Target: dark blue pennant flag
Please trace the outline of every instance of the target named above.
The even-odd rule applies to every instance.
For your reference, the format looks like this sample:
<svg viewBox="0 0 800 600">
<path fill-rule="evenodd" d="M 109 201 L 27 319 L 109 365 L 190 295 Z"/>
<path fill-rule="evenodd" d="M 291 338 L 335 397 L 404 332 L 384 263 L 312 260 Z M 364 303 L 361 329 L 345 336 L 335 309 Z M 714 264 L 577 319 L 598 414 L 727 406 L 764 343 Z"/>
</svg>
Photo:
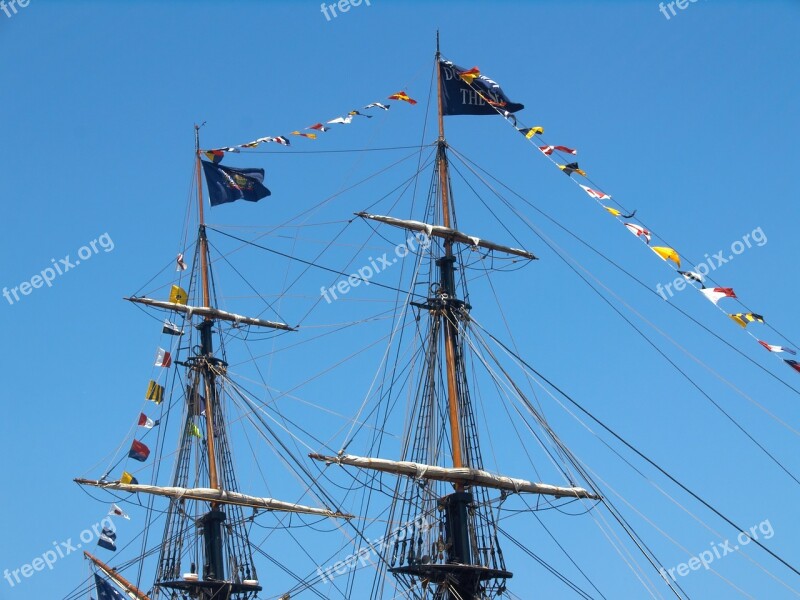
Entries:
<svg viewBox="0 0 800 600">
<path fill-rule="evenodd" d="M 116 551 L 116 533 L 112 530 L 104 527 L 98 539 L 98 546 L 112 551 Z"/>
<path fill-rule="evenodd" d="M 125 596 L 111 586 L 112 585 L 97 574 L 95 574 L 95 583 L 98 596 L 98 600 L 126 600 Z"/>
<path fill-rule="evenodd" d="M 524 105 L 512 102 L 508 98 L 497 83 L 485 76 L 478 74 L 477 69 L 466 70 L 448 61 L 440 61 L 440 73 L 442 89 L 443 115 L 492 115 L 513 113 L 523 109 Z M 465 73 L 465 78 L 460 77 Z M 466 82 L 470 81 L 471 85 Z"/>
<path fill-rule="evenodd" d="M 209 192 L 211 206 L 215 206 L 236 201 L 241 199 L 254 202 L 272 194 L 263 184 L 265 170 L 252 168 L 240 169 L 210 163 L 206 161 L 202 161 Z"/>
</svg>

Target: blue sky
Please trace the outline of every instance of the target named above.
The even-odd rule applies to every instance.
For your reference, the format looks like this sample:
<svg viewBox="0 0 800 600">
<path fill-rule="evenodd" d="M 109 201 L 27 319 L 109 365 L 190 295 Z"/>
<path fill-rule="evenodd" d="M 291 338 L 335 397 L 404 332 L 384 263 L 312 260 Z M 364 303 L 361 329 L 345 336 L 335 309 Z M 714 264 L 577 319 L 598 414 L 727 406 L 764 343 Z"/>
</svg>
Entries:
<svg viewBox="0 0 800 600">
<path fill-rule="evenodd" d="M 800 5 L 795 2 L 731 2 L 700 0 L 666 19 L 656 2 L 373 2 L 326 21 L 318 2 L 31 2 L 9 18 L 0 11 L 0 135 L 6 147 L 0 184 L 3 201 L 1 287 L 13 288 L 97 239 L 97 249 L 77 266 L 12 304 L 0 297 L 5 388 L 3 513 L 6 517 L 0 569 L 16 569 L 104 517 L 108 498 L 85 495 L 71 480 L 77 476 L 98 477 L 137 416 L 159 337 L 159 324 L 120 299 L 141 290 L 163 294 L 174 275 L 170 264 L 181 245 L 192 174 L 193 123 L 205 121 L 203 147 L 225 146 L 303 128 L 404 89 L 421 102 L 330 132 L 315 142 L 294 139 L 292 150 L 412 146 L 435 139 L 430 118 L 423 138 L 436 28 L 441 30 L 443 54 L 466 68 L 477 65 L 527 108 L 518 115 L 526 125 L 544 125 L 548 143 L 577 147 L 581 168 L 654 231 L 697 262 L 760 228 L 768 242 L 744 251 L 713 276 L 784 335 L 750 326 L 775 345 L 800 339 L 797 329 L 796 203 L 797 116 Z M 688 380 L 696 382 L 793 473 L 800 472 L 796 438 L 797 398 L 800 376 L 778 362 L 698 294 L 685 290 L 670 301 L 774 375 L 756 367 L 536 213 L 520 204 L 520 209 L 567 253 L 619 296 L 611 299 L 688 375 L 681 376 L 518 220 L 494 211 L 540 260 L 519 272 L 494 277 L 504 315 L 479 278 L 471 286 L 475 317 L 506 341 L 505 317 L 525 358 L 672 473 L 744 527 L 769 521 L 775 533 L 767 543 L 782 557 L 797 557 L 797 485 L 714 409 Z M 653 288 L 676 276 L 499 118 L 453 117 L 445 123 L 452 148 L 474 160 L 572 232 Z M 255 205 L 239 203 L 210 210 L 206 221 L 245 238 L 267 230 L 411 152 L 292 154 L 271 153 L 227 157 L 226 165 L 264 168 L 272 196 Z M 616 492 L 615 501 L 668 568 L 708 549 L 715 537 L 641 479 L 544 395 L 545 412 L 573 450 Z M 292 390 L 315 372 L 323 374 L 297 392 L 303 399 L 354 415 L 378 367 L 383 347 L 377 344 L 334 370 L 327 367 L 387 335 L 383 321 L 275 355 L 269 341 L 250 348 L 275 390 Z M 309 218 L 308 227 L 261 239 L 263 244 L 311 260 L 355 212 L 367 208 L 411 174 L 415 158 L 400 171 L 330 202 Z M 646 597 L 590 520 L 549 513 L 540 513 L 549 529 L 571 541 L 570 550 L 608 598 Z M 301 319 L 315 304 L 318 287 L 336 282 L 329 273 L 305 273 L 290 297 L 276 297 L 303 269 L 262 253 L 240 251 L 236 262 L 290 323 Z M 86 577 L 86 567 L 76 552 L 14 586 L 0 580 L 0 599 L 63 597 Z M 392 294 L 373 288 L 354 289 L 345 302 L 317 305 L 304 323 L 311 332 L 386 310 Z M 398 233 L 369 237 L 371 228 L 355 222 L 321 262 L 346 271 L 402 241 Z M 740 555 L 719 559 L 713 567 L 754 598 L 790 598 L 799 596 Z M 509 549 L 520 597 L 568 593 L 562 585 Z M 505 242 L 505 230 L 464 190 L 458 219 L 463 228 Z M 679 578 L 689 597 L 737 597 L 741 594 L 703 570 Z M 534 521 L 520 522 L 520 538 L 586 586 Z M 343 422 L 310 411 L 303 414 L 316 437 L 341 444 Z M 651 470 L 644 471 L 728 539 L 737 535 Z M 254 299 L 232 275 L 218 282 L 225 307 L 232 311 Z M 749 555 L 797 591 L 800 579 L 759 550 Z M 133 522 L 119 524 L 120 538 L 135 536 L 145 515 L 129 504 Z M 401 273 L 382 273 L 380 283 L 399 285 Z M 648 523 L 648 519 L 684 547 L 684 552 Z M 219 249 L 234 249 L 235 242 L 218 237 Z M 650 327 L 666 332 L 685 352 Z"/>
</svg>

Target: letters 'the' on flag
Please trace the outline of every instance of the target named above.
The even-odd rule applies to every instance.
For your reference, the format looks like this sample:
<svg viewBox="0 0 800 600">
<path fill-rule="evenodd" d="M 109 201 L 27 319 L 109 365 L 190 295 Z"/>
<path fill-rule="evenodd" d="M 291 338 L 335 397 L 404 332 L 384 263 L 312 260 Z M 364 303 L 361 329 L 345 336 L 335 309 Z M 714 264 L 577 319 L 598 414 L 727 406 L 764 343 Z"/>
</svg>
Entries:
<svg viewBox="0 0 800 600">
<path fill-rule="evenodd" d="M 524 105 L 512 102 L 501 89 L 498 83 L 480 73 L 477 67 L 469 70 L 460 67 L 449 61 L 441 60 L 439 64 L 439 70 L 442 93 L 442 110 L 444 115 L 497 115 L 499 110 L 508 113 L 513 113 L 523 109 Z"/>
<path fill-rule="evenodd" d="M 272 194 L 263 184 L 264 174 L 264 169 L 247 168 L 240 169 L 218 165 L 201 160 L 205 174 L 210 198 L 211 207 L 240 200 L 255 202 Z"/>
</svg>

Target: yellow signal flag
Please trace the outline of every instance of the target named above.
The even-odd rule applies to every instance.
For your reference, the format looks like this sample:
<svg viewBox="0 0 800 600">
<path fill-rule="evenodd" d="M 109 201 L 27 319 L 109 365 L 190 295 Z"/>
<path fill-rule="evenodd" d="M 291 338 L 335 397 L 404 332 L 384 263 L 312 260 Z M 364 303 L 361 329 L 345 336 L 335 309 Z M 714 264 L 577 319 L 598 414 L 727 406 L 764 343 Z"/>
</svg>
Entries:
<svg viewBox="0 0 800 600">
<path fill-rule="evenodd" d="M 138 482 L 135 477 L 134 477 L 129 473 L 127 471 L 123 471 L 120 481 L 121 483 L 126 484 L 138 484 Z"/>
<path fill-rule="evenodd" d="M 532 128 L 518 129 L 527 139 L 531 139 L 535 135 L 542 135 L 544 132 L 544 128 L 541 126 L 530 127 Z"/>
<path fill-rule="evenodd" d="M 728 315 L 731 319 L 743 328 L 746 328 L 747 324 L 751 322 L 758 322 L 763 323 L 765 322 L 763 316 L 753 313 L 738 313 Z"/>
<path fill-rule="evenodd" d="M 607 211 L 612 215 L 616 217 L 620 216 L 621 212 L 618 210 L 604 205 L 603 208 Z"/>
<path fill-rule="evenodd" d="M 674 249 L 667 247 L 655 246 L 650 248 L 657 254 L 665 261 L 669 260 L 673 261 L 679 268 L 681 265 L 681 261 L 679 255 Z"/>
<path fill-rule="evenodd" d="M 189 434 L 200 439 L 202 439 L 202 435 L 200 430 L 198 426 L 194 423 L 190 423 L 189 428 Z"/>
<path fill-rule="evenodd" d="M 187 291 L 180 287 L 176 285 L 172 285 L 170 294 L 169 301 L 176 304 L 185 305 L 187 304 L 188 296 Z"/>
<path fill-rule="evenodd" d="M 154 380 L 149 381 L 145 399 L 150 400 L 156 403 L 156 404 L 160 404 L 163 400 L 164 393 L 165 389 L 164 386 L 160 385 Z"/>
</svg>

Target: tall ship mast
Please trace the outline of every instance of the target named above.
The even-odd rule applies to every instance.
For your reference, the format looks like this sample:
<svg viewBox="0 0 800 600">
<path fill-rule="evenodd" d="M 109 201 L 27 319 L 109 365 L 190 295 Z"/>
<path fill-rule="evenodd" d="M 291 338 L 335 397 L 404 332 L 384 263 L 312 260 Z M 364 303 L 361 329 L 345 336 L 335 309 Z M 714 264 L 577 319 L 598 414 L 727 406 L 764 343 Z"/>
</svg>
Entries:
<svg viewBox="0 0 800 600">
<path fill-rule="evenodd" d="M 449 600 L 480 600 L 502 596 L 512 575 L 505 562 L 497 526 L 492 494 L 527 493 L 592 501 L 600 500 L 599 494 L 577 486 L 550 485 L 486 472 L 478 426 L 480 419 L 471 398 L 469 370 L 465 358 L 469 351 L 464 336 L 470 324 L 470 306 L 466 278 L 457 275 L 465 272 L 463 249 L 476 248 L 527 262 L 536 258 L 531 252 L 491 242 L 457 230 L 456 200 L 450 182 L 447 141 L 445 137 L 442 86 L 442 58 L 436 47 L 438 130 L 433 180 L 426 214 L 438 217 L 440 222 L 425 223 L 360 212 L 359 217 L 413 232 L 426 231 L 435 242 L 430 246 L 430 296 L 423 302 L 413 302 L 411 307 L 427 318 L 427 329 L 422 335 L 424 359 L 416 386 L 414 404 L 403 454 L 399 461 L 342 454 L 335 456 L 311 455 L 316 460 L 403 476 L 397 487 L 389 518 L 390 523 L 420 523 L 423 515 L 436 521 L 423 529 L 416 528 L 403 542 L 388 549 L 382 559 L 409 597 Z"/>
<path fill-rule="evenodd" d="M 126 298 L 130 302 L 185 317 L 182 331 L 191 327 L 196 333 L 188 331 L 187 357 L 176 362 L 186 375 L 179 440 L 170 485 L 162 486 L 122 480 L 118 481 L 75 479 L 81 485 L 120 493 L 149 495 L 169 499 L 162 541 L 159 546 L 155 582 L 147 592 L 88 551 L 84 553 L 91 563 L 130 597 L 139 600 L 162 598 L 189 598 L 203 600 L 243 600 L 255 598 L 262 589 L 257 572 L 249 531 L 253 520 L 246 512 L 264 511 L 338 519 L 347 517 L 335 510 L 251 495 L 241 491 L 234 466 L 224 400 L 234 394 L 241 394 L 228 378 L 222 324 L 276 331 L 294 331 L 288 324 L 231 313 L 219 309 L 213 293 L 208 241 L 205 221 L 199 129 L 195 126 L 195 140 L 198 225 L 195 259 L 197 270 L 188 293 L 174 285 L 168 301 L 138 296 Z M 163 387 L 151 381 L 158 391 L 158 403 L 162 403 Z M 105 591 L 98 582 L 98 595 L 103 599 Z M 199 298 L 199 304 L 189 304 L 189 297 Z"/>
<path fill-rule="evenodd" d="M 147 383 L 147 411 L 102 473 L 75 481 L 112 504 L 111 515 L 126 519 L 125 506 L 141 507 L 146 517 L 135 558 L 125 560 L 85 551 L 90 575 L 66 600 L 76 600 L 94 590 L 99 600 L 288 600 L 299 597 L 440 600 L 478 600 L 546 597 L 534 585 L 540 572 L 553 577 L 577 598 L 612 598 L 617 590 L 601 590 L 539 514 L 570 516 L 579 528 L 596 525 L 594 543 L 606 543 L 642 597 L 691 597 L 630 517 L 648 518 L 570 449 L 544 408 L 557 406 L 640 476 L 646 467 L 668 482 L 672 494 L 652 485 L 709 530 L 704 518 L 739 532 L 748 530 L 643 452 L 534 367 L 519 351 L 515 332 L 524 331 L 507 323 L 497 291 L 538 260 L 523 236 L 532 233 L 563 260 L 561 252 L 505 194 L 520 196 L 450 144 L 445 136 L 445 117 L 457 115 L 499 116 L 594 201 L 713 304 L 738 298 L 731 288 L 712 286 L 672 247 L 658 243 L 654 233 L 588 177 L 572 157 L 577 149 L 543 142 L 543 126 L 522 124 L 519 105 L 477 67 L 463 68 L 442 56 L 437 35 L 431 91 L 437 126 L 436 140 L 412 147 L 413 152 L 390 168 L 416 157 L 418 166 L 398 184 L 358 187 L 391 170 L 384 167 L 345 190 L 358 190 L 345 215 L 338 192 L 313 205 L 300 204 L 290 226 L 328 226 L 322 207 L 339 217 L 313 254 L 301 243 L 284 252 L 271 245 L 277 226 L 250 236 L 205 222 L 204 179 L 211 206 L 239 201 L 257 202 L 271 194 L 264 184 L 264 169 L 228 166 L 227 158 L 270 143 L 285 148 L 295 139 L 315 140 L 333 130 L 399 111 L 390 107 L 418 104 L 405 90 L 285 135 L 266 135 L 243 144 L 203 149 L 195 126 L 194 167 L 197 225 L 194 240 L 176 258 L 177 277 L 152 293 L 130 295 L 126 300 L 162 321 L 169 348 L 158 348 L 155 377 Z M 280 301 L 301 283 L 314 289 L 336 277 L 311 303 L 300 293 L 290 304 L 304 316 L 290 325 L 228 258 L 244 248 L 301 266 L 299 274 L 276 291 Z M 302 339 L 251 358 L 265 391 L 263 398 L 251 393 L 228 357 L 228 345 L 254 339 L 271 341 L 286 334 Z M 296 361 L 305 380 L 278 393 L 260 370 L 263 358 L 315 340 L 320 348 L 303 347 Z M 218 294 L 214 265 L 229 265 L 263 304 L 261 311 L 242 314 Z M 800 570 L 751 529 L 750 542 L 759 553 L 754 563 L 782 586 L 793 591 Z M 537 553 L 543 540 L 523 518 L 534 519 L 569 562 L 570 576 Z M 345 233 L 361 238 L 366 227 L 387 243 L 400 238 L 393 258 L 374 258 L 364 243 L 354 244 Z M 746 442 L 797 482 L 794 475 L 768 447 L 708 396 L 712 404 L 747 437 Z M 391 308 L 366 318 L 355 297 L 366 289 L 380 291 Z M 330 335 L 387 321 L 391 326 L 375 341 Z M 323 416 L 307 420 L 281 412 L 277 399 L 292 397 Z M 325 309 L 329 331 L 312 337 L 306 328 L 308 316 Z M 725 315 L 751 335 L 747 325 L 764 323 L 763 316 L 748 310 Z M 253 425 L 268 448 L 233 436 L 233 425 Z M 104 526 L 98 544 L 103 551 L 117 552 L 118 533 Z M 244 474 L 233 458 L 244 441 L 254 454 Z M 293 397 L 294 390 L 324 377 L 311 398 Z M 220 251 L 208 233 L 235 243 L 233 251 Z M 597 547 L 586 549 L 579 532 L 574 545 L 606 561 Z M 757 341 L 772 353 L 791 352 L 790 347 Z M 252 471 L 261 474 L 265 491 L 251 489 Z M 150 471 L 127 470 L 152 456 Z M 254 526 L 269 530 L 263 540 L 254 540 Z M 394 283 L 381 273 L 396 264 Z M 293 542 L 291 549 L 274 539 L 282 535 Z M 485 316 L 494 297 L 498 314 Z M 314 373 L 323 354 L 329 361 Z M 796 361 L 780 358 L 798 372 Z"/>
</svg>

